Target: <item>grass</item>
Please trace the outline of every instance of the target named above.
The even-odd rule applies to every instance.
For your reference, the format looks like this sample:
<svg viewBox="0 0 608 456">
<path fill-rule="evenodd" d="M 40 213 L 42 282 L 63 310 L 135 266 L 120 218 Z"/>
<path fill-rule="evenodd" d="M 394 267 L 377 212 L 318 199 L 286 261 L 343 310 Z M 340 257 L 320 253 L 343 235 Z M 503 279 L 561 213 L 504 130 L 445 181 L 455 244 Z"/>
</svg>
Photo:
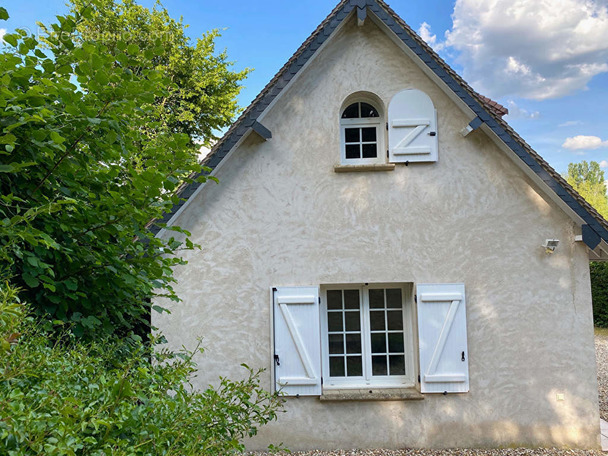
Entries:
<svg viewBox="0 0 608 456">
<path fill-rule="evenodd" d="M 595 327 L 594 330 L 595 335 L 600 336 L 608 337 L 608 328 L 603 328 Z"/>
</svg>

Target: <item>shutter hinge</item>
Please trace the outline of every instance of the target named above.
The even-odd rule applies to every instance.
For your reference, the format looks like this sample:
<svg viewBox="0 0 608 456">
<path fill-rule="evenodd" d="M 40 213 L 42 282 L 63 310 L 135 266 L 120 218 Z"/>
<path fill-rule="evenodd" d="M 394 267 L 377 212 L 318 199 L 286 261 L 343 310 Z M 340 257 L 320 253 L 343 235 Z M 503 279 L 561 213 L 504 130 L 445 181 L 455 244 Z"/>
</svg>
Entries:
<svg viewBox="0 0 608 456">
<path fill-rule="evenodd" d="M 387 121 L 386 123 L 386 129 L 388 132 L 389 129 L 389 125 Z"/>
<path fill-rule="evenodd" d="M 415 293 L 414 298 L 414 300 L 417 305 L 417 296 Z"/>
<path fill-rule="evenodd" d="M 387 158 L 390 158 L 389 151 L 388 149 L 387 152 Z"/>
<path fill-rule="evenodd" d="M 321 304 L 321 299 L 319 295 L 318 299 L 318 303 Z"/>
<path fill-rule="evenodd" d="M 272 289 L 273 292 L 276 292 L 277 290 L 276 286 L 275 288 L 274 286 Z"/>
<path fill-rule="evenodd" d="M 280 362 L 279 355 L 275 354 L 274 357 L 275 364 L 278 366 L 280 366 Z"/>
<path fill-rule="evenodd" d="M 321 385 L 323 385 L 323 378 L 321 375 Z"/>
<path fill-rule="evenodd" d="M 421 377 L 422 376 L 418 375 L 418 383 L 422 382 L 421 381 Z"/>
</svg>

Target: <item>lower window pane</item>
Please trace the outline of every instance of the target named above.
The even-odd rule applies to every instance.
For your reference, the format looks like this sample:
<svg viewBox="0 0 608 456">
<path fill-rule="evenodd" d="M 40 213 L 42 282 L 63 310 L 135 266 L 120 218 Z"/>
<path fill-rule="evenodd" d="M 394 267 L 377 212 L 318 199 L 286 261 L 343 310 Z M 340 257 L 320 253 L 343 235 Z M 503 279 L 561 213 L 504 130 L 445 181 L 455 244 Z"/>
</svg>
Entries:
<svg viewBox="0 0 608 456">
<path fill-rule="evenodd" d="M 377 157 L 377 145 L 375 144 L 363 144 L 362 147 L 362 157 L 365 158 L 373 158 Z"/>
<path fill-rule="evenodd" d="M 327 293 L 327 303 L 328 309 L 342 309 L 342 291 L 340 290 L 328 290 Z"/>
<path fill-rule="evenodd" d="M 372 356 L 372 374 L 375 375 L 387 375 L 387 367 L 386 356 L 382 355 L 384 356 Z"/>
<path fill-rule="evenodd" d="M 361 334 L 346 334 L 346 349 L 347 353 L 352 354 L 361 354 Z"/>
<path fill-rule="evenodd" d="M 360 303 L 359 290 L 344 290 L 344 309 L 360 309 Z"/>
<path fill-rule="evenodd" d="M 372 353 L 386 353 L 386 338 L 385 333 L 371 333 L 371 347 Z"/>
<path fill-rule="evenodd" d="M 374 127 L 368 128 L 370 127 L 366 128 L 362 128 L 362 141 L 365 142 L 375 142 L 376 140 L 376 128 Z M 347 142 L 349 142 L 348 139 Z"/>
<path fill-rule="evenodd" d="M 360 145 L 356 144 L 358 145 L 345 145 L 345 153 L 346 159 L 356 159 L 360 158 Z"/>
<path fill-rule="evenodd" d="M 332 332 L 337 331 L 343 331 L 343 316 L 342 312 L 328 312 L 328 331 Z"/>
<path fill-rule="evenodd" d="M 389 355 L 390 371 L 390 375 L 405 375 L 405 361 L 403 355 Z"/>
<path fill-rule="evenodd" d="M 388 333 L 389 352 L 394 353 L 404 353 L 404 346 L 403 333 Z"/>
<path fill-rule="evenodd" d="M 347 359 L 347 376 L 362 376 L 362 357 L 358 356 L 359 357 L 349 356 Z"/>
<path fill-rule="evenodd" d="M 370 289 L 369 292 L 369 296 L 370 308 L 384 308 L 384 290 L 382 289 Z"/>
<path fill-rule="evenodd" d="M 385 328 L 385 312 L 383 311 L 370 311 L 370 317 L 371 329 L 372 331 L 377 330 L 384 330 Z"/>
<path fill-rule="evenodd" d="M 391 330 L 403 330 L 403 318 L 402 313 L 399 309 L 399 311 L 387 311 L 388 329 Z"/>
<path fill-rule="evenodd" d="M 344 354 L 344 346 L 343 335 L 339 334 L 330 334 L 329 337 L 329 354 Z"/>
<path fill-rule="evenodd" d="M 359 142 L 360 140 L 360 129 L 358 128 L 346 128 L 345 131 L 345 141 L 346 143 L 350 143 Z"/>
<path fill-rule="evenodd" d="M 344 357 L 330 357 L 330 376 L 335 377 L 345 377 Z"/>
<path fill-rule="evenodd" d="M 387 305 L 388 308 L 402 308 L 402 296 L 401 289 L 386 289 Z"/>
<path fill-rule="evenodd" d="M 349 311 L 345 313 L 345 327 L 346 331 L 360 331 L 360 311 Z"/>
</svg>

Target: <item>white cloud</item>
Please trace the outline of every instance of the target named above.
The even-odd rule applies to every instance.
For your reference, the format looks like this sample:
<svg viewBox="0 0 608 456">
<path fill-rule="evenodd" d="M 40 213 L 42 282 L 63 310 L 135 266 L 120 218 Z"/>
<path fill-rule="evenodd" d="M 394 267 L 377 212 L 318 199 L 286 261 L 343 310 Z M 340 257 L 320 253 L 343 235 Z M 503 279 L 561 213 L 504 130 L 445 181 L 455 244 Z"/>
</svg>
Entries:
<svg viewBox="0 0 608 456">
<path fill-rule="evenodd" d="M 585 88 L 587 83 L 596 75 L 608 71 L 608 6 L 605 1 L 581 0 L 456 0 L 452 29 L 446 32 L 446 41 L 435 45 L 450 47 L 460 52 L 458 59 L 463 68 L 464 78 L 482 93 L 497 98 L 510 95 L 539 100 L 561 97 Z M 436 41 L 436 36 L 430 34 L 430 29 L 422 24 L 420 34 L 428 33 L 429 38 Z"/>
<path fill-rule="evenodd" d="M 423 22 L 418 30 L 418 35 L 428 44 L 436 51 L 440 51 L 444 47 L 444 43 L 438 43 L 436 34 L 432 34 L 431 30 L 431 26 L 427 23 Z"/>
<path fill-rule="evenodd" d="M 0 44 L 4 43 L 4 42 L 3 38 L 6 33 L 6 29 L 2 28 L 0 28 Z"/>
<path fill-rule="evenodd" d="M 198 158 L 199 162 L 203 160 L 210 152 L 211 150 L 210 148 L 203 145 L 201 145 L 199 149 Z"/>
<path fill-rule="evenodd" d="M 583 123 L 583 122 L 579 120 L 574 120 L 576 121 L 567 121 L 563 123 L 558 125 L 558 127 L 568 127 L 582 125 Z"/>
<path fill-rule="evenodd" d="M 509 100 L 506 107 L 509 109 L 508 118 L 511 119 L 523 118 L 532 119 L 536 119 L 540 117 L 540 111 L 532 111 L 532 112 L 518 106 L 513 100 Z"/>
<path fill-rule="evenodd" d="M 562 145 L 563 148 L 571 150 L 591 150 L 608 147 L 608 141 L 602 141 L 600 137 L 594 136 L 577 135 L 577 136 L 567 138 Z"/>
<path fill-rule="evenodd" d="M 604 160 L 601 160 L 599 164 L 600 168 L 604 168 L 608 167 L 608 161 Z"/>
</svg>

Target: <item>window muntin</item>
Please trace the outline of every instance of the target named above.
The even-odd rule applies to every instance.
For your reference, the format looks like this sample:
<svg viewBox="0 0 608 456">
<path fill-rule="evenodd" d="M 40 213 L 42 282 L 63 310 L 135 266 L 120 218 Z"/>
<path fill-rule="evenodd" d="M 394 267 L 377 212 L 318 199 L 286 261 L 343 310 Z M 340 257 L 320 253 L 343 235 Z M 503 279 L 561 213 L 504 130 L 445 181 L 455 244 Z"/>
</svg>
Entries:
<svg viewBox="0 0 608 456">
<path fill-rule="evenodd" d="M 398 387 L 413 386 L 414 381 L 413 368 L 413 339 L 411 319 L 411 289 L 408 285 L 389 284 L 369 286 L 327 286 L 322 293 L 323 372 L 325 380 L 324 387 Z"/>
<path fill-rule="evenodd" d="M 369 118 L 380 117 L 378 111 L 370 104 L 363 102 L 356 102 L 351 104 L 343 111 L 342 118 Z"/>
<path fill-rule="evenodd" d="M 362 376 L 362 348 L 360 290 L 327 290 L 327 322 L 329 357 L 329 368 L 330 376 L 341 377 L 349 377 Z"/>
<path fill-rule="evenodd" d="M 372 104 L 362 101 L 358 101 L 348 105 L 342 112 L 340 122 L 341 127 L 342 159 L 342 164 L 363 164 L 380 163 L 384 162 L 384 157 L 381 151 L 383 150 L 383 140 L 382 119 L 380 113 Z"/>
<path fill-rule="evenodd" d="M 406 375 L 403 312 L 403 305 L 402 290 L 398 288 L 389 288 L 385 289 L 369 289 L 371 350 L 372 375 Z"/>
</svg>

